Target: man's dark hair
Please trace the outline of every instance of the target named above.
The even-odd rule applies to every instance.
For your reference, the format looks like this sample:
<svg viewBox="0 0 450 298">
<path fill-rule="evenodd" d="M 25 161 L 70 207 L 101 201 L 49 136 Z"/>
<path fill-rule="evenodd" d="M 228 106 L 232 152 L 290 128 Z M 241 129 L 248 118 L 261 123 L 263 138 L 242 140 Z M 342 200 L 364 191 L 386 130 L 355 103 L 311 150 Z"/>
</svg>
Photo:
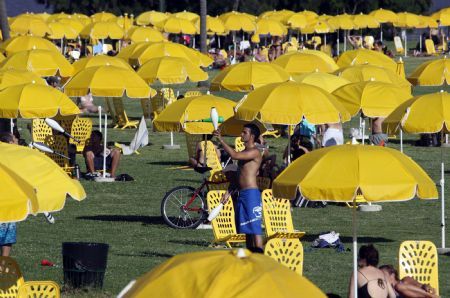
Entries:
<svg viewBox="0 0 450 298">
<path fill-rule="evenodd" d="M 378 265 L 379 259 L 379 254 L 376 248 L 371 244 L 367 245 L 364 245 L 360 247 L 359 254 L 359 258 L 362 259 L 366 260 L 367 265 L 370 265 L 375 267 Z"/>
<path fill-rule="evenodd" d="M 252 135 L 254 135 L 254 141 L 257 142 L 258 142 L 260 134 L 260 130 L 258 126 L 253 123 L 249 123 L 244 125 L 244 128 L 249 128 Z"/>
<path fill-rule="evenodd" d="M 7 143 L 12 143 L 14 140 L 14 136 L 9 132 L 4 132 L 0 133 L 0 142 Z"/>
<path fill-rule="evenodd" d="M 98 130 L 93 130 L 91 134 L 91 137 L 95 135 L 96 136 L 101 140 L 103 137 L 102 133 Z"/>
</svg>

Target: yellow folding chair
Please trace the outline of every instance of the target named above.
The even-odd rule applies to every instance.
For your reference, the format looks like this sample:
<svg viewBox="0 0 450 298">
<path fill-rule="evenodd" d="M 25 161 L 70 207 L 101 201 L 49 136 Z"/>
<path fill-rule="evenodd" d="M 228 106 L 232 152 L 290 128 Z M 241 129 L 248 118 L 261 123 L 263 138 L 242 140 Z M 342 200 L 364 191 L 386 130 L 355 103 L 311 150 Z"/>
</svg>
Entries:
<svg viewBox="0 0 450 298">
<path fill-rule="evenodd" d="M 435 47 L 434 43 L 432 39 L 426 39 L 425 42 L 425 46 L 427 54 L 428 55 L 437 55 L 435 48 Z"/>
<path fill-rule="evenodd" d="M 394 39 L 394 43 L 397 54 L 404 54 L 404 50 L 402 42 L 400 37 L 399 36 L 395 36 Z"/>
<path fill-rule="evenodd" d="M 203 137 L 203 135 L 199 134 L 193 134 L 185 133 L 186 141 L 186 145 L 188 153 L 188 159 L 192 158 L 190 157 L 196 158 L 196 152 L 197 144 L 202 141 Z"/>
<path fill-rule="evenodd" d="M 92 120 L 89 118 L 84 118 L 76 117 L 72 123 L 70 128 L 72 129 L 68 130 L 72 136 L 78 140 L 80 141 L 78 142 L 77 143 L 74 139 L 70 138 L 69 143 L 75 145 L 77 153 L 82 153 L 86 144 L 86 142 L 90 139 L 92 131 Z"/>
<path fill-rule="evenodd" d="M 17 298 L 36 298 L 40 297 L 45 298 L 60 298 L 60 288 L 58 284 L 52 281 L 29 281 L 24 283 L 19 287 L 18 294 Z"/>
<path fill-rule="evenodd" d="M 286 199 L 274 199 L 271 189 L 267 189 L 262 192 L 263 221 L 264 221 L 266 237 L 267 239 L 278 238 L 283 238 L 296 239 L 300 238 L 304 236 L 305 232 L 296 231 L 293 226 L 290 201 Z"/>
<path fill-rule="evenodd" d="M 116 116 L 117 120 L 117 122 L 114 128 L 119 128 L 123 129 L 128 128 L 137 128 L 139 121 L 134 120 L 132 121 L 129 120 L 125 111 L 123 104 L 122 98 L 113 98 L 113 103 Z"/>
<path fill-rule="evenodd" d="M 277 261 L 279 263 L 287 267 L 302 276 L 303 266 L 303 261 L 304 255 L 302 243 L 297 239 L 284 239 L 274 238 L 269 240 L 268 240 L 265 246 L 264 253 L 266 255 Z"/>
<path fill-rule="evenodd" d="M 12 298 L 18 297 L 19 287 L 24 284 L 24 279 L 17 263 L 13 258 L 0 256 L 0 297 L 5 298 Z"/>
<path fill-rule="evenodd" d="M 32 119 L 32 126 L 31 130 L 32 140 L 33 142 L 37 142 L 44 143 L 47 137 L 47 136 L 51 136 L 53 133 L 53 131 L 51 127 L 47 125 L 44 119 Z"/>
<path fill-rule="evenodd" d="M 371 49 L 373 49 L 374 45 L 374 37 L 370 35 L 366 35 L 368 36 L 364 36 L 364 43 L 366 44 L 366 48 Z"/>
<path fill-rule="evenodd" d="M 229 199 L 217 217 L 213 219 L 211 223 L 214 235 L 214 243 L 221 243 L 225 242 L 227 247 L 231 248 L 233 244 L 245 242 L 246 238 L 245 234 L 238 234 L 236 229 L 235 220 L 235 214 L 233 204 L 231 199 Z M 220 191 L 209 191 L 207 195 L 207 203 L 209 211 L 210 212 L 216 207 L 218 206 L 225 192 L 224 189 Z"/>
<path fill-rule="evenodd" d="M 54 151 L 68 157 L 68 141 L 65 136 L 61 135 L 48 135 L 45 140 L 44 143 Z M 68 159 L 62 156 L 58 155 L 54 153 L 44 153 L 48 156 L 66 172 L 71 177 L 74 168 L 70 166 Z"/>
<path fill-rule="evenodd" d="M 244 150 L 245 148 L 245 146 L 243 142 L 242 141 L 241 137 L 236 137 L 235 140 L 235 150 L 236 152 L 240 152 Z"/>
<path fill-rule="evenodd" d="M 428 284 L 436 290 L 436 294 L 439 295 L 438 263 L 438 258 L 436 246 L 431 241 L 405 241 L 401 243 L 399 250 L 399 278 L 401 279 L 408 276 L 413 278 L 423 284 Z"/>
</svg>

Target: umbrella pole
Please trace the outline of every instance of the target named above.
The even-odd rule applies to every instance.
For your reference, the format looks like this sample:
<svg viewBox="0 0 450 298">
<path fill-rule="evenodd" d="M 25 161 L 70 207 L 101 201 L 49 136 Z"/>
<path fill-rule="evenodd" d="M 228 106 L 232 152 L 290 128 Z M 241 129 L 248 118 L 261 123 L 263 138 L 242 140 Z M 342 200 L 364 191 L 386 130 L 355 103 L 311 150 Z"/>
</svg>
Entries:
<svg viewBox="0 0 450 298">
<path fill-rule="evenodd" d="M 403 152 L 403 132 L 401 128 L 400 129 L 400 148 L 402 154 Z"/>
<path fill-rule="evenodd" d="M 406 28 L 404 32 L 405 32 L 405 49 L 404 53 L 405 51 L 404 57 L 407 57 L 407 49 L 408 51 L 407 44 L 407 39 Z"/>
<path fill-rule="evenodd" d="M 10 130 L 11 134 L 13 134 L 14 126 L 14 122 L 12 118 L 10 120 Z"/>
<path fill-rule="evenodd" d="M 356 298 L 358 297 L 358 292 L 357 273 L 358 270 L 357 265 L 357 235 L 356 231 L 357 229 L 356 208 L 357 208 L 356 203 L 356 194 L 353 200 L 352 216 L 353 222 L 353 278 L 354 282 L 353 286 L 354 296 Z"/>
<path fill-rule="evenodd" d="M 445 191 L 444 166 L 444 149 L 443 151 L 444 145 L 443 147 L 441 143 L 441 179 L 440 183 L 441 189 L 441 225 L 442 241 L 441 248 L 438 249 L 438 253 L 441 254 L 446 254 L 450 252 L 450 248 L 446 248 L 445 239 L 445 194 L 444 196 Z M 443 129 L 441 132 L 441 140 L 443 140 Z"/>
<path fill-rule="evenodd" d="M 103 161 L 103 178 L 106 178 L 106 154 L 107 136 L 107 113 L 105 113 L 104 116 L 105 117 L 104 122 L 104 144 Z"/>
<path fill-rule="evenodd" d="M 291 155 L 290 157 L 291 151 L 291 137 L 290 133 L 291 129 L 291 125 L 288 125 L 288 141 L 287 160 L 288 166 L 291 162 Z"/>
<path fill-rule="evenodd" d="M 327 35 L 325 32 L 324 37 L 324 44 L 326 47 L 327 43 Z"/>
<path fill-rule="evenodd" d="M 419 38 L 419 43 L 420 53 L 422 53 L 422 36 L 420 33 Z"/>
<path fill-rule="evenodd" d="M 98 125 L 100 133 L 102 130 L 102 108 L 100 105 L 98 108 L 98 113 L 99 125 Z"/>
<path fill-rule="evenodd" d="M 364 146 L 365 142 L 365 119 L 362 118 L 362 143 Z"/>
<path fill-rule="evenodd" d="M 382 27 L 382 23 L 380 23 L 380 39 L 382 43 L 383 41 L 383 34 Z"/>
<path fill-rule="evenodd" d="M 217 36 L 218 47 L 220 50 L 221 46 L 220 41 L 220 36 Z"/>
<path fill-rule="evenodd" d="M 337 56 L 339 56 L 340 49 L 340 45 L 339 32 L 339 28 L 337 31 Z"/>
</svg>

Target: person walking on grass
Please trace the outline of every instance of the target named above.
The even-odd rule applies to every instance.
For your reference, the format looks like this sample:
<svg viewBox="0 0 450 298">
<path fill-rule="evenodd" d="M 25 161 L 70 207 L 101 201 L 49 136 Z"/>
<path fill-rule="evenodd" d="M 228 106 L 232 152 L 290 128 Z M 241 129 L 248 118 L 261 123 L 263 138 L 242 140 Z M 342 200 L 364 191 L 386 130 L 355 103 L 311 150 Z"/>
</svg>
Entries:
<svg viewBox="0 0 450 298">
<path fill-rule="evenodd" d="M 238 171 L 239 193 L 236 210 L 237 211 L 238 233 L 246 234 L 246 245 L 249 250 L 256 252 L 263 253 L 263 246 L 261 222 L 262 210 L 261 194 L 258 188 L 257 181 L 257 176 L 262 160 L 262 156 L 255 143 L 259 138 L 260 134 L 259 128 L 254 124 L 250 123 L 245 125 L 241 133 L 241 139 L 245 146 L 244 151 L 237 152 L 224 141 L 219 130 L 214 131 L 214 135 L 218 138 L 224 149 L 230 156 L 234 160 L 238 160 Z M 230 195 L 228 191 L 223 198 L 224 201 L 228 200 Z"/>
</svg>

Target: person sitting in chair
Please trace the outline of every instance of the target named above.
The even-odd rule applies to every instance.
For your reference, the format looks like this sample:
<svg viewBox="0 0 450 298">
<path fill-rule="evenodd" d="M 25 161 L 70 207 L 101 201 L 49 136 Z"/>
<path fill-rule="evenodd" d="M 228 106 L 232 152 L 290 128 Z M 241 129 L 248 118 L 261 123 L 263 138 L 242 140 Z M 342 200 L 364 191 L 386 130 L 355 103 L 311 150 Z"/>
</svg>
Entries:
<svg viewBox="0 0 450 298">
<path fill-rule="evenodd" d="M 206 167 L 207 165 L 205 160 L 205 156 L 204 149 L 205 151 L 204 144 L 204 142 L 202 147 L 202 145 L 202 141 L 199 141 L 196 146 L 195 155 L 189 158 L 189 162 L 190 164 L 193 168 L 200 167 Z M 220 150 L 216 147 L 218 146 L 214 145 L 219 161 L 221 157 L 221 153 Z M 206 135 L 207 142 L 208 141 L 212 140 L 213 135 Z"/>
<path fill-rule="evenodd" d="M 93 130 L 88 144 L 84 147 L 83 153 L 86 163 L 87 173 L 88 171 L 87 177 L 93 177 L 93 172 L 103 169 L 103 161 L 104 147 L 102 141 L 103 137 L 101 132 L 97 130 Z M 106 170 L 110 171 L 111 177 L 115 179 L 116 170 L 119 164 L 120 158 L 120 151 L 117 149 L 110 149 L 106 148 Z"/>
</svg>

